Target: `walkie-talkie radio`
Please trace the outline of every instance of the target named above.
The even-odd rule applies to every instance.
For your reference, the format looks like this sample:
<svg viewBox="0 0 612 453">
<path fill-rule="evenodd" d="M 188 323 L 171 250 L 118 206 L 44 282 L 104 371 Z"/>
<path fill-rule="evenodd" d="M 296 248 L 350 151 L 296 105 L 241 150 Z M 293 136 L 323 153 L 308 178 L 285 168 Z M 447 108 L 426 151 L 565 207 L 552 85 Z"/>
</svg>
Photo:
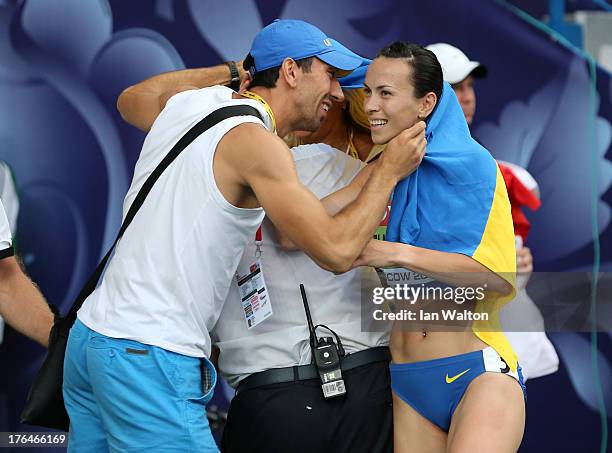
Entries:
<svg viewBox="0 0 612 453">
<path fill-rule="evenodd" d="M 314 326 L 312 320 L 305 291 L 304 285 L 300 283 L 300 289 L 308 323 L 310 335 L 310 343 L 313 359 L 321 380 L 323 394 L 326 399 L 339 396 L 346 394 L 346 389 L 341 370 L 341 359 L 345 354 L 339 338 L 335 332 L 323 325 Z M 316 329 L 320 327 L 329 330 L 336 338 L 338 345 L 334 342 L 334 337 L 328 336 L 317 339 Z"/>
</svg>

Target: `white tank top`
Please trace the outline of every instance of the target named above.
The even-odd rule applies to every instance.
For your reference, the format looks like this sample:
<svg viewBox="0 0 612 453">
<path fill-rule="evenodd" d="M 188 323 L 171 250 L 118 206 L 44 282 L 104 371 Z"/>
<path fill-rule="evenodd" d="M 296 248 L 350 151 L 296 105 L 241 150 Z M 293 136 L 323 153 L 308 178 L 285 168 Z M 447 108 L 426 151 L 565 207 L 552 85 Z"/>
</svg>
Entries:
<svg viewBox="0 0 612 453">
<path fill-rule="evenodd" d="M 78 318 L 91 329 L 110 337 L 130 339 L 193 357 L 209 357 L 211 348 L 209 331 L 217 321 L 227 295 L 229 286 L 247 242 L 252 239 L 264 216 L 263 208 L 241 209 L 230 204 L 219 191 L 213 176 L 213 157 L 218 143 L 231 128 L 246 122 L 263 124 L 257 117 L 240 116 L 227 119 L 202 134 L 184 150 L 159 178 L 117 246 L 99 286 L 87 299 L 78 313 Z M 156 120 L 145 140 L 123 208 L 124 217 L 145 180 L 177 141 L 196 123 L 211 112 L 223 106 L 243 104 L 252 106 L 259 110 L 267 128 L 271 130 L 271 121 L 264 108 L 257 101 L 232 99 L 232 90 L 223 86 L 183 92 L 172 97 Z"/>
</svg>

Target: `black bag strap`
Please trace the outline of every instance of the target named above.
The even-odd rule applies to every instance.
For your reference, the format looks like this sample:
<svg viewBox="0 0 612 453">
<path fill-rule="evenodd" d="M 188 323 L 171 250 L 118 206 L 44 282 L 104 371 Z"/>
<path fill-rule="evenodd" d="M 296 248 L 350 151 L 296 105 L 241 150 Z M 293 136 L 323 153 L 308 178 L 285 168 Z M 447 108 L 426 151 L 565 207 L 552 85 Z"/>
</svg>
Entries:
<svg viewBox="0 0 612 453">
<path fill-rule="evenodd" d="M 263 121 L 260 113 L 255 107 L 244 105 L 238 105 L 219 108 L 201 120 L 194 126 L 178 141 L 155 169 L 149 176 L 139 191 L 125 218 L 113 244 L 82 289 L 70 310 L 67 319 L 76 320 L 76 314 L 86 299 L 94 290 L 110 256 L 116 245 L 130 224 L 157 180 L 166 169 L 178 156 L 182 151 L 200 135 L 223 120 L 236 116 L 255 116 Z"/>
</svg>

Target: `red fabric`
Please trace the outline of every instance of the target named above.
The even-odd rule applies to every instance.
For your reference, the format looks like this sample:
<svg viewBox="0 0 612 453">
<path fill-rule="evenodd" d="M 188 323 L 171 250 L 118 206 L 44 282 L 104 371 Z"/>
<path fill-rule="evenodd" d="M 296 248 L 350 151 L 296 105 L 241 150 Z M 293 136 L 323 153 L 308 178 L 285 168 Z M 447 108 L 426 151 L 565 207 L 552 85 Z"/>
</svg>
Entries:
<svg viewBox="0 0 612 453">
<path fill-rule="evenodd" d="M 515 174 L 512 169 L 502 164 L 498 164 L 506 185 L 511 206 L 511 212 L 514 226 L 515 234 L 522 237 L 524 243 L 531 227 L 528 220 L 522 211 L 522 207 L 526 206 L 534 211 L 540 208 L 541 202 L 518 178 Z"/>
</svg>

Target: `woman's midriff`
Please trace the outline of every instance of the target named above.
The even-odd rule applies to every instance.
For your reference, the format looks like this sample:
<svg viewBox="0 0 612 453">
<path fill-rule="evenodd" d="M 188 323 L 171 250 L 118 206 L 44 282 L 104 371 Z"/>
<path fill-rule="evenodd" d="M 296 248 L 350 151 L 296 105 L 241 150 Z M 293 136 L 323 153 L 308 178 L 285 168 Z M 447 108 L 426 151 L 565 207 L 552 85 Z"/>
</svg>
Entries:
<svg viewBox="0 0 612 453">
<path fill-rule="evenodd" d="M 457 303 L 452 300 L 436 299 L 429 300 L 420 298 L 414 302 L 395 302 L 394 310 L 410 309 L 420 313 L 415 321 L 396 321 L 391 331 L 390 342 L 390 350 L 393 363 L 407 363 L 430 360 L 454 356 L 484 349 L 488 346 L 473 333 L 472 326 L 472 321 L 465 319 L 443 320 L 442 311 L 452 311 L 456 313 L 475 313 L 476 303 Z"/>
<path fill-rule="evenodd" d="M 393 329 L 391 333 L 390 348 L 393 363 L 408 363 L 443 358 L 466 353 L 486 348 L 487 344 L 480 340 L 471 330 L 456 332 L 432 331 L 425 330 L 421 331 L 404 331 L 397 329 Z"/>
</svg>

